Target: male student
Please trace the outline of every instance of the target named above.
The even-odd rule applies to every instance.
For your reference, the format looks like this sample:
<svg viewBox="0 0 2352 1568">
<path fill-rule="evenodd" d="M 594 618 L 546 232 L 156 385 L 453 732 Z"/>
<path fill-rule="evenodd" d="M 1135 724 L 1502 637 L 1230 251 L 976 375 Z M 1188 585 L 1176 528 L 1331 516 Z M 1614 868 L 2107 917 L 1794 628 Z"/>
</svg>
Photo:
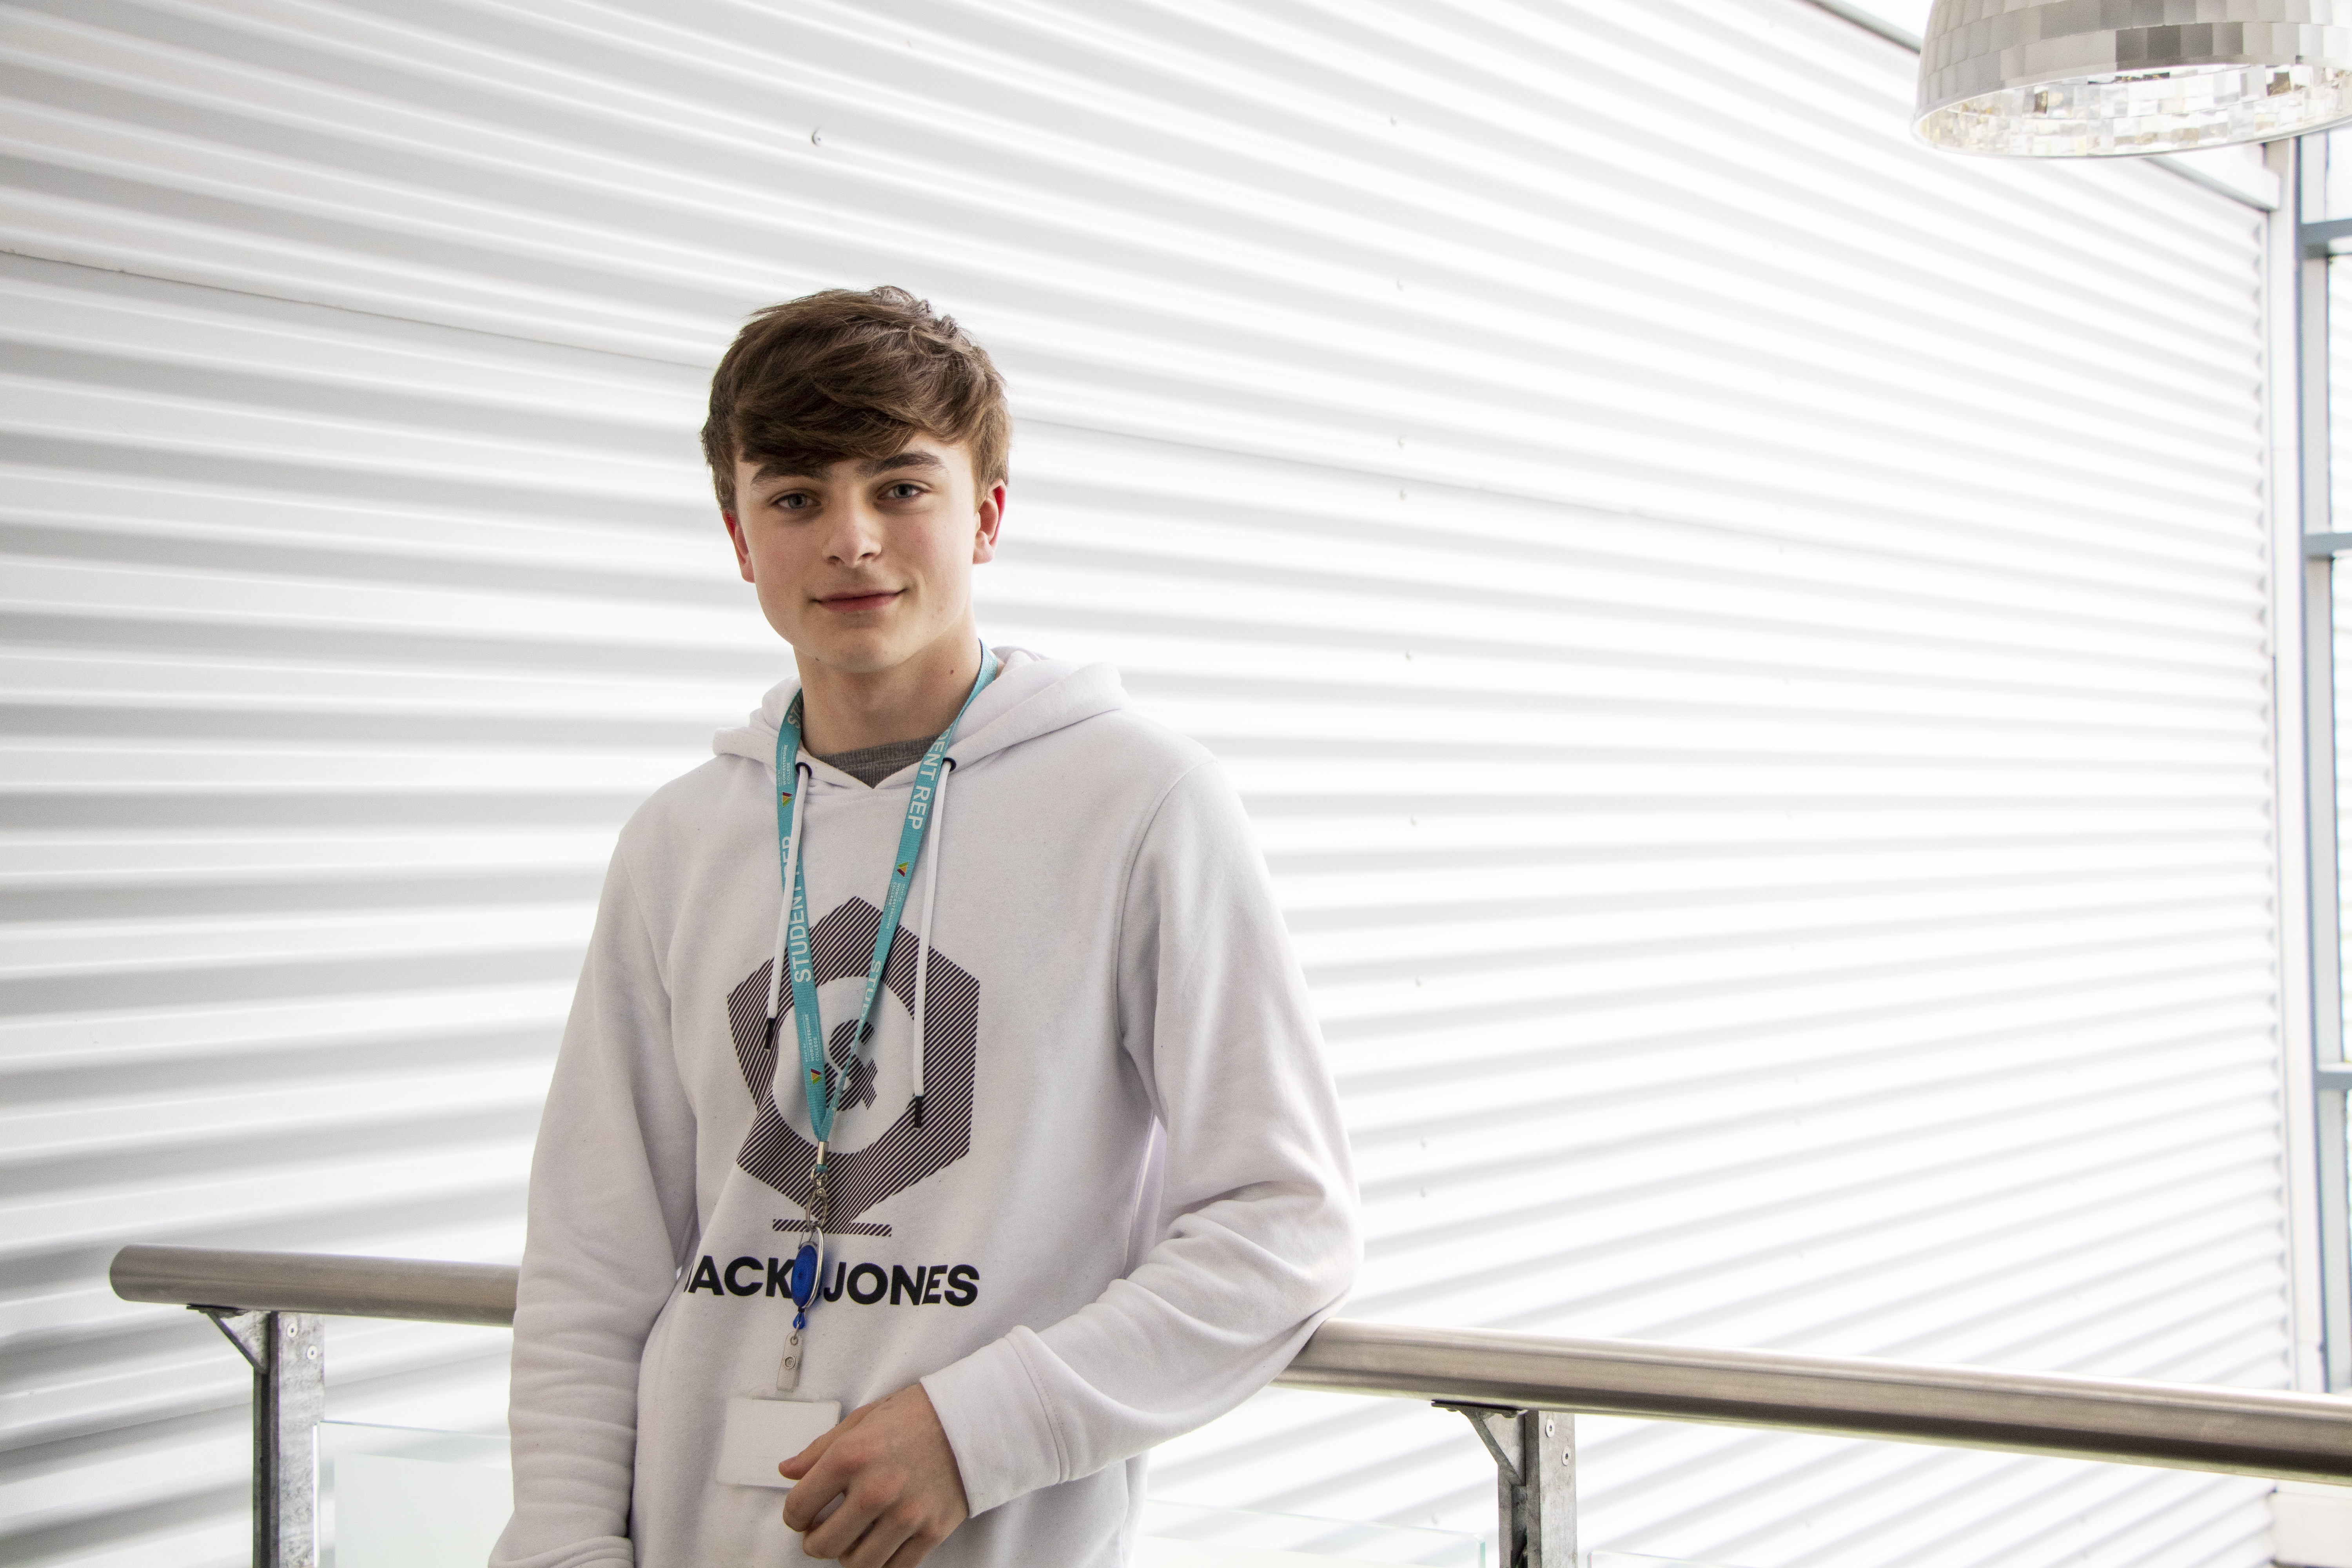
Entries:
<svg viewBox="0 0 2352 1568">
<path fill-rule="evenodd" d="M 1349 1158 L 1306 992 L 1235 793 L 1202 748 L 1129 712 L 1115 672 L 982 645 L 971 611 L 971 569 L 993 555 L 1005 511 L 1009 419 L 1001 382 L 981 348 L 920 300 L 886 288 L 819 293 L 759 312 L 717 370 L 703 442 L 739 567 L 798 668 L 704 764 L 656 793 L 622 831 L 549 1095 L 533 1165 L 512 1364 L 515 1514 L 492 1560 L 502 1568 L 745 1568 L 818 1557 L 863 1568 L 1123 1563 L 1142 1500 L 1145 1450 L 1225 1412 L 1273 1377 L 1349 1287 L 1360 1256 Z"/>
</svg>

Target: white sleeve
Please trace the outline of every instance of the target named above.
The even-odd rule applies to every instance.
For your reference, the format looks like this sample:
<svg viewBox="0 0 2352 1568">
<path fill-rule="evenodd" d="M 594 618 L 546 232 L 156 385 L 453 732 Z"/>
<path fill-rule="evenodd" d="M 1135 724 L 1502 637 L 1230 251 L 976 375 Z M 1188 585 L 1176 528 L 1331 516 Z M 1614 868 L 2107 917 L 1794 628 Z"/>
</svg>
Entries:
<svg viewBox="0 0 2352 1568">
<path fill-rule="evenodd" d="M 510 1399 L 515 1511 L 490 1560 L 494 1568 L 628 1568 L 635 1562 L 627 1532 L 633 1483 L 640 1356 L 651 1326 L 674 1289 L 677 1261 L 692 1243 L 694 1119 L 671 1052 L 668 993 L 627 872 L 625 835 L 610 869 L 539 1130 L 530 1184 L 527 1238 L 517 1298 Z"/>
<path fill-rule="evenodd" d="M 1166 1131 L 1161 1237 L 1133 1269 L 1079 1311 L 1036 1332 L 1023 1328 L 922 1380 L 955 1451 L 974 1514 L 1040 1487 L 1077 1479 L 1197 1427 L 1239 1404 L 1275 1377 L 1352 1285 L 1361 1255 L 1352 1165 L 1321 1037 L 1257 847 L 1236 794 L 1214 766 L 1201 765 L 1173 785 L 1145 831 L 1129 879 L 1118 945 L 1121 1033 Z"/>
</svg>

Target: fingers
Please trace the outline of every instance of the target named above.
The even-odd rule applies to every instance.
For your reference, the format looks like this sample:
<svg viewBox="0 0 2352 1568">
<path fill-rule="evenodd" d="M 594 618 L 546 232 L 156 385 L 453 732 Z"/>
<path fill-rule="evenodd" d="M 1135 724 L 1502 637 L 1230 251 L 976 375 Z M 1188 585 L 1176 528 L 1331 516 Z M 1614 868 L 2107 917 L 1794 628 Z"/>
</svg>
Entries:
<svg viewBox="0 0 2352 1568">
<path fill-rule="evenodd" d="M 814 1438 L 799 1453 L 781 1462 L 778 1467 L 779 1473 L 785 1479 L 798 1482 L 803 1479 L 809 1471 L 831 1447 L 840 1428 L 838 1425 Z"/>
<path fill-rule="evenodd" d="M 853 1410 L 834 1426 L 820 1435 L 798 1454 L 779 1464 L 779 1473 L 786 1479 L 799 1482 L 840 1436 L 857 1425 L 877 1406 L 874 1403 Z"/>
<path fill-rule="evenodd" d="M 837 1463 L 828 1467 L 823 1456 L 807 1467 L 801 1477 L 793 1478 L 796 1483 L 786 1497 L 782 1511 L 783 1523 L 795 1531 L 806 1531 L 814 1524 L 822 1511 L 835 1497 L 845 1495 L 851 1473 Z M 779 1466 L 780 1473 L 785 1471 L 796 1459 Z"/>
<path fill-rule="evenodd" d="M 782 1521 L 786 1527 L 797 1532 L 806 1532 L 814 1526 L 824 1508 L 837 1497 L 845 1498 L 846 1477 L 836 1473 L 829 1475 L 813 1470 L 799 1479 L 786 1498 L 782 1513 Z"/>
<path fill-rule="evenodd" d="M 803 1472 L 784 1506 L 784 1523 L 803 1534 L 800 1548 L 809 1558 L 839 1560 L 848 1568 L 910 1568 L 920 1562 L 962 1521 L 968 1509 L 952 1452 L 923 1391 L 917 1385 L 853 1413 L 821 1440 L 779 1468 L 785 1474 Z"/>
<path fill-rule="evenodd" d="M 922 1560 L 940 1539 L 911 1527 L 893 1511 L 882 1511 L 845 1547 L 835 1548 L 831 1528 L 847 1509 L 845 1505 L 803 1539 L 803 1553 L 811 1558 L 837 1560 L 846 1568 L 909 1568 Z"/>
<path fill-rule="evenodd" d="M 803 1551 L 811 1557 L 834 1558 L 854 1544 L 869 1527 L 890 1498 L 865 1474 L 872 1460 L 862 1444 L 844 1442 L 847 1419 L 829 1436 L 834 1439 L 788 1496 L 783 1511 L 784 1523 L 803 1535 Z M 828 1516 L 824 1510 L 838 1498 L 840 1502 Z"/>
<path fill-rule="evenodd" d="M 843 1464 L 834 1451 L 842 1438 L 865 1421 L 877 1406 L 871 1404 L 854 1409 L 797 1455 L 779 1464 L 779 1474 L 797 1483 L 784 1501 L 782 1521 L 794 1531 L 806 1531 L 834 1497 L 844 1494 L 856 1467 Z M 836 1462 L 821 1469 L 829 1456 Z"/>
<path fill-rule="evenodd" d="M 887 1561 L 883 1568 L 916 1568 L 944 1538 L 926 1531 L 919 1531 L 908 1537 Z"/>
<path fill-rule="evenodd" d="M 840 1506 L 805 1531 L 801 1543 L 803 1554 L 815 1559 L 844 1559 L 871 1530 L 884 1510 L 857 1494 L 862 1489 L 844 1489 Z"/>
<path fill-rule="evenodd" d="M 845 1568 L 884 1568 L 915 1532 L 893 1514 L 886 1512 L 839 1558 Z"/>
</svg>

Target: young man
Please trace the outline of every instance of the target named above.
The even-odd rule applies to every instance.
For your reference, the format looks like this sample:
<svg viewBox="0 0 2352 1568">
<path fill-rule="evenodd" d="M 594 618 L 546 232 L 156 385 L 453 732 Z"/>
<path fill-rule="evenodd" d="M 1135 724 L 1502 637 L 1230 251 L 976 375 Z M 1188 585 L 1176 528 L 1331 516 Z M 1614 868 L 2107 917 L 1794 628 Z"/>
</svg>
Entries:
<svg viewBox="0 0 2352 1568">
<path fill-rule="evenodd" d="M 971 569 L 992 557 L 1003 519 L 1009 420 L 996 372 L 953 322 L 900 289 L 822 292 L 757 314 L 718 368 L 703 441 L 739 566 L 799 669 L 700 767 L 656 793 L 622 832 L 548 1100 L 533 1168 L 512 1365 L 515 1515 L 492 1561 L 502 1568 L 743 1568 L 819 1557 L 863 1568 L 1121 1563 L 1141 1504 L 1145 1451 L 1230 1409 L 1276 1373 L 1350 1285 L 1359 1257 L 1352 1173 L 1316 1025 L 1237 796 L 1202 749 L 1128 712 L 1115 672 L 981 645 L 971 603 Z"/>
</svg>

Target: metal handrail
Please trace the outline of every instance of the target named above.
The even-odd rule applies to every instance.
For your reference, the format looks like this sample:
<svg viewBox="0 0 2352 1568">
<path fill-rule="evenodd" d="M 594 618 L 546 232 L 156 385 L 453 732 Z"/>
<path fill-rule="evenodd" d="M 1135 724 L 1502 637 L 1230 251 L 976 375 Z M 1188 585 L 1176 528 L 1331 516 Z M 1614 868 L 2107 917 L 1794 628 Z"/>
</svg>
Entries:
<svg viewBox="0 0 2352 1568">
<path fill-rule="evenodd" d="M 1783 1429 L 2352 1484 L 2352 1401 L 2333 1396 L 1630 1342 L 1437 1329 L 1336 1320 L 1321 1326 L 1277 1381 L 1284 1385 L 1516 1409 L 1552 1410 Z M 497 1324 L 512 1322 L 517 1270 L 491 1265 L 141 1246 L 121 1249 L 110 1272 L 117 1294 L 129 1300 L 252 1310 Z"/>
<path fill-rule="evenodd" d="M 123 1300 L 247 1311 L 277 1311 L 499 1326 L 512 1324 L 519 1271 L 511 1266 L 336 1255 L 227 1250 L 162 1246 L 131 1246 L 119 1250 L 110 1268 L 110 1283 Z"/>
<path fill-rule="evenodd" d="M 1321 1327 L 1277 1381 L 1286 1386 L 1645 1418 L 1760 1427 L 2352 1484 L 2352 1401 L 2334 1396 L 1864 1359 L 1333 1321 Z"/>
</svg>

